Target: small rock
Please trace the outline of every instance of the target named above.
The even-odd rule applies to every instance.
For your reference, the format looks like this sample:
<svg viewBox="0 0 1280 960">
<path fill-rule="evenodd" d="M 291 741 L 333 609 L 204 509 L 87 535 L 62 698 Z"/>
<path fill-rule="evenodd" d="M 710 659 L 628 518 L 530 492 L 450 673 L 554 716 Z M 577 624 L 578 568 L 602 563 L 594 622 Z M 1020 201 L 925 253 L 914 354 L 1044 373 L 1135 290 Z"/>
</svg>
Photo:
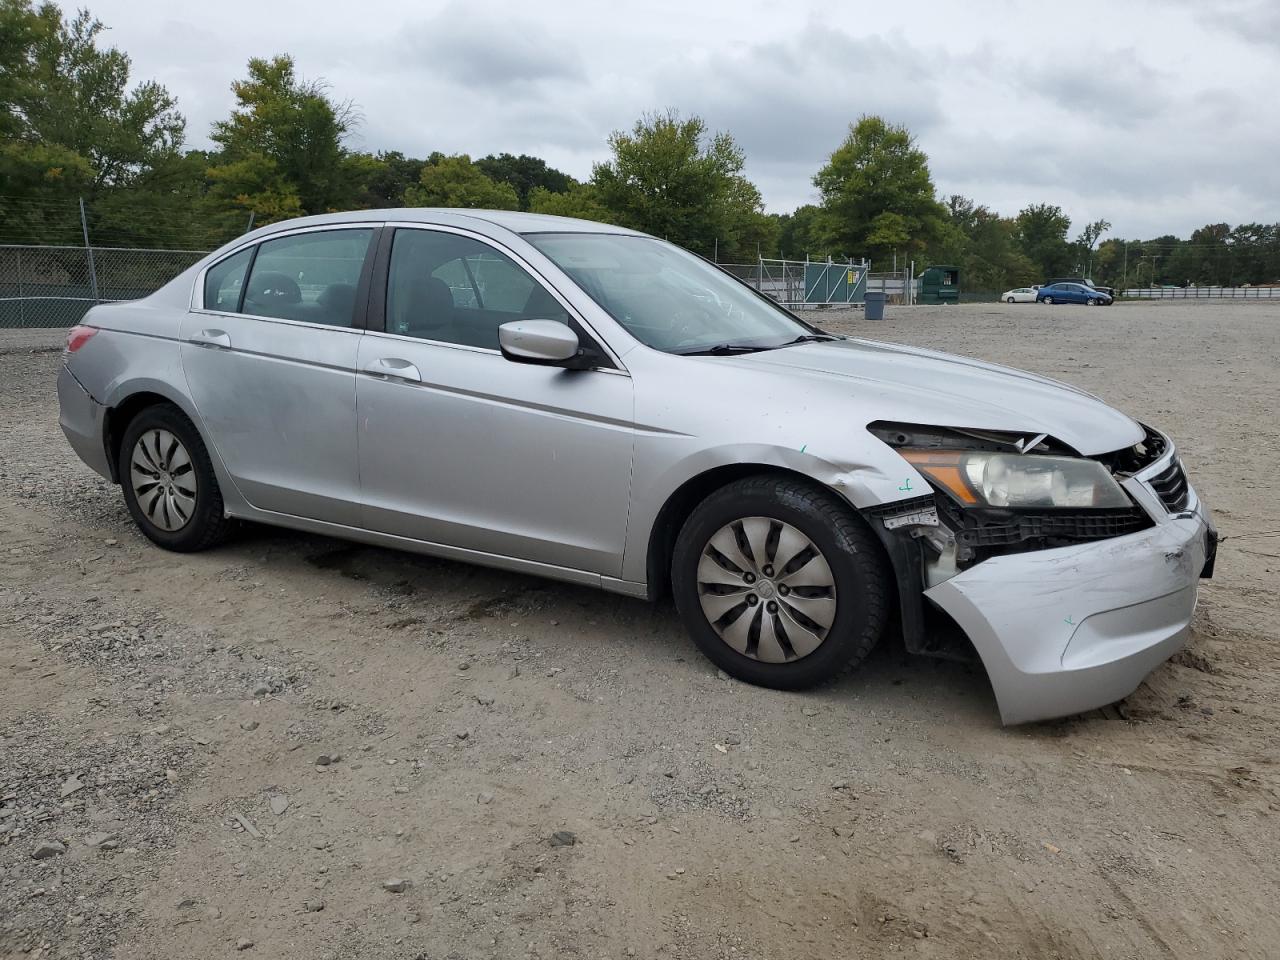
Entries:
<svg viewBox="0 0 1280 960">
<path fill-rule="evenodd" d="M 1200 711 L 1203 715 L 1210 716 L 1214 714 L 1214 710 L 1212 706 L 1201 706 Z"/>
<path fill-rule="evenodd" d="M 468 661 L 464 661 L 458 662 L 457 669 L 461 671 L 465 671 L 469 670 L 471 665 Z"/>
<path fill-rule="evenodd" d="M 178 909 L 187 909 L 196 905 L 198 901 L 192 897 L 187 897 L 178 901 L 174 906 Z"/>
<path fill-rule="evenodd" d="M 304 909 L 308 912 L 319 912 L 325 909 L 325 900 L 316 898 L 318 899 L 310 899 L 304 902 Z"/>
<path fill-rule="evenodd" d="M 742 741 L 741 736 L 735 733 L 725 734 L 724 741 L 727 745 L 740 745 Z"/>
<path fill-rule="evenodd" d="M 663 772 L 663 776 L 669 779 L 674 779 L 676 775 L 676 771 L 674 769 L 670 769 Z"/>
<path fill-rule="evenodd" d="M 479 804 L 486 805 L 491 804 L 494 798 L 493 793 L 487 792 L 480 792 L 477 797 L 477 801 Z"/>
<path fill-rule="evenodd" d="M 118 539 L 113 538 L 109 538 L 104 541 L 105 545 L 109 547 L 113 547 L 118 545 Z"/>
<path fill-rule="evenodd" d="M 514 679 L 520 676 L 520 672 L 519 667 L 513 665 L 510 669 L 508 673 L 508 680 Z"/>
<path fill-rule="evenodd" d="M 174 769 L 170 768 L 165 770 L 165 777 L 167 782 L 172 783 L 178 782 L 179 777 L 178 772 Z"/>
<path fill-rule="evenodd" d="M 84 845 L 92 848 L 96 848 L 100 847 L 114 839 L 114 835 L 107 832 L 95 832 L 84 837 L 82 841 Z"/>
<path fill-rule="evenodd" d="M 60 791 L 60 798 L 65 798 L 82 789 L 84 785 L 79 779 L 77 775 L 71 775 L 63 784 Z"/>
<path fill-rule="evenodd" d="M 55 841 L 48 841 L 38 845 L 31 855 L 33 859 L 40 860 L 46 859 L 66 853 L 66 848 L 61 842 Z"/>
<path fill-rule="evenodd" d="M 259 726 L 259 722 L 255 720 L 251 720 L 240 723 L 241 730 L 250 731 L 255 731 Z"/>
<path fill-rule="evenodd" d="M 236 950 L 241 951 L 248 950 L 254 946 L 254 941 L 246 938 L 242 938 L 236 941 Z"/>
<path fill-rule="evenodd" d="M 572 846 L 576 844 L 576 836 L 572 831 L 563 830 L 553 833 L 550 839 L 550 846 L 554 847 L 565 846 Z"/>
<path fill-rule="evenodd" d="M 848 780 L 836 780 L 831 785 L 832 789 L 838 791 L 847 790 L 849 786 Z"/>
<path fill-rule="evenodd" d="M 491 706 L 494 704 L 495 700 L 493 696 L 482 694 L 477 694 L 475 698 L 478 704 L 485 706 Z"/>
<path fill-rule="evenodd" d="M 463 741 L 467 740 L 469 737 L 469 731 L 465 730 L 459 730 L 455 732 L 455 736 L 458 740 Z"/>
<path fill-rule="evenodd" d="M 382 886 L 385 891 L 397 894 L 402 893 L 408 888 L 408 881 L 401 879 L 389 879 L 383 881 Z"/>
<path fill-rule="evenodd" d="M 801 712 L 805 717 L 809 717 L 811 718 L 817 716 L 818 712 L 815 708 L 811 707 L 804 707 Z"/>
<path fill-rule="evenodd" d="M 315 760 L 315 765 L 323 767 L 331 765 L 333 758 L 327 754 L 320 754 Z"/>
<path fill-rule="evenodd" d="M 726 681 L 731 679 L 730 675 L 721 669 L 716 670 L 716 678 L 722 680 L 726 680 Z"/>
<path fill-rule="evenodd" d="M 270 684 L 263 682 L 259 682 L 253 686 L 251 692 L 254 697 L 261 697 L 270 695 L 272 691 Z"/>
<path fill-rule="evenodd" d="M 312 848 L 318 850 L 324 850 L 328 849 L 330 845 L 330 841 L 320 838 L 311 841 Z"/>
<path fill-rule="evenodd" d="M 412 924 L 417 924 L 420 920 L 420 916 L 415 913 L 407 913 L 404 918 L 407 923 Z"/>
<path fill-rule="evenodd" d="M 273 795 L 270 799 L 270 807 L 273 813 L 278 816 L 284 814 L 290 806 L 290 801 L 288 797 L 284 795 Z"/>
</svg>

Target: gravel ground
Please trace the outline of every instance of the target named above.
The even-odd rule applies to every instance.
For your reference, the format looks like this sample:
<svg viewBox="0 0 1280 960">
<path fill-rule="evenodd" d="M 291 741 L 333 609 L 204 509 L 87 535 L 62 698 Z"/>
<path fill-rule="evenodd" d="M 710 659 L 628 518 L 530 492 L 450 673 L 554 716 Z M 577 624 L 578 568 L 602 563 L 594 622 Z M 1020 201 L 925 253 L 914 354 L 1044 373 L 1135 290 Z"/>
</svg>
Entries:
<svg viewBox="0 0 1280 960">
<path fill-rule="evenodd" d="M 831 328 L 997 360 L 1075 382 L 1173 433 L 1225 536 L 1215 579 L 1205 585 L 1191 645 L 1118 707 L 1052 723 L 1002 730 L 984 674 L 957 664 L 911 658 L 887 641 L 853 677 L 808 695 L 759 690 L 719 677 L 688 643 L 671 609 L 514 575 L 278 531 L 248 528 L 223 549 L 191 557 L 161 553 L 132 529 L 118 492 L 77 462 L 58 431 L 53 383 L 60 332 L 0 333 L 0 863 L 0 957 L 547 958 L 1117 957 L 1271 957 L 1280 945 L 1277 740 L 1280 488 L 1276 474 L 1280 304 L 1125 304 L 1110 309 L 990 305 L 895 310 L 879 325 L 845 313 L 819 315 Z"/>
</svg>

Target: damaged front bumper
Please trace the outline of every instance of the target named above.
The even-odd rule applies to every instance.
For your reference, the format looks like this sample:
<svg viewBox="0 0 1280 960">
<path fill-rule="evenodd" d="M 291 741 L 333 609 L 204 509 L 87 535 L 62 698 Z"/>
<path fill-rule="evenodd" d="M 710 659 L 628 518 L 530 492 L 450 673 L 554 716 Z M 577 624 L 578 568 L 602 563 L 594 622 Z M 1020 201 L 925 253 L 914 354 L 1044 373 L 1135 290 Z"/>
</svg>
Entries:
<svg viewBox="0 0 1280 960">
<path fill-rule="evenodd" d="M 1188 635 L 1200 577 L 1211 576 L 1218 537 L 1207 508 L 1187 480 L 1185 493 L 1173 508 L 1162 500 L 1158 484 L 1177 459 L 1171 445 L 1166 455 L 1148 468 L 1121 481 L 1132 498 L 1153 519 L 1153 525 L 1133 533 L 1066 546 L 993 556 L 958 572 L 953 567 L 940 578 L 926 569 L 923 596 L 947 613 L 964 632 L 985 666 L 1005 725 L 1076 714 L 1117 701 L 1131 693 L 1153 669 L 1183 646 Z"/>
</svg>

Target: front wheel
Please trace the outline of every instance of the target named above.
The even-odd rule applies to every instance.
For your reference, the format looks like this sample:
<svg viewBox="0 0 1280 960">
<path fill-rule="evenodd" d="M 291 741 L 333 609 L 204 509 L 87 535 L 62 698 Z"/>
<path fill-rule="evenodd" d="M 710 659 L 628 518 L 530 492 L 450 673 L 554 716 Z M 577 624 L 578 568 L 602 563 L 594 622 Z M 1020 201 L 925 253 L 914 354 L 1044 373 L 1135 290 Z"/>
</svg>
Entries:
<svg viewBox="0 0 1280 960">
<path fill-rule="evenodd" d="M 120 474 L 126 504 L 133 519 L 144 534 L 159 546 L 175 551 L 192 552 L 213 546 L 225 536 L 228 524 L 223 512 L 223 502 L 206 447 L 193 424 L 177 407 L 166 404 L 145 408 L 126 427 L 120 449 Z"/>
<path fill-rule="evenodd" d="M 1094 306 L 1098 305 L 1099 301 L 1097 298 L 1088 298 L 1085 303 L 1090 306 Z"/>
<path fill-rule="evenodd" d="M 893 592 L 882 550 L 857 513 L 819 485 L 792 478 L 757 476 L 734 482 L 709 496 L 690 516 L 678 536 L 672 562 L 672 583 L 676 606 L 694 642 L 709 659 L 731 675 L 752 684 L 779 689 L 799 689 L 830 680 L 863 661 L 883 633 Z"/>
<path fill-rule="evenodd" d="M 1006 298 L 1006 302 L 1010 304 L 1016 303 L 1015 302 L 1015 298 L 1011 296 L 1011 297 Z"/>
</svg>

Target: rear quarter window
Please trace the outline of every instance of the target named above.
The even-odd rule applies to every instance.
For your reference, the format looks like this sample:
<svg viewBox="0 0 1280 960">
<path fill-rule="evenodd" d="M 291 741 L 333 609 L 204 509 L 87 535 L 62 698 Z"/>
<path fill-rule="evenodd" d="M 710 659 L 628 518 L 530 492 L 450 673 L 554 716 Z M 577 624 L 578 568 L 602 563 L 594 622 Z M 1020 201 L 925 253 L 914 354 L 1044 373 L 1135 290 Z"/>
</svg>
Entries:
<svg viewBox="0 0 1280 960">
<path fill-rule="evenodd" d="M 254 249 L 250 247 L 220 261 L 209 268 L 205 274 L 203 297 L 204 309 L 235 313 L 238 307 L 246 271 Z"/>
</svg>

